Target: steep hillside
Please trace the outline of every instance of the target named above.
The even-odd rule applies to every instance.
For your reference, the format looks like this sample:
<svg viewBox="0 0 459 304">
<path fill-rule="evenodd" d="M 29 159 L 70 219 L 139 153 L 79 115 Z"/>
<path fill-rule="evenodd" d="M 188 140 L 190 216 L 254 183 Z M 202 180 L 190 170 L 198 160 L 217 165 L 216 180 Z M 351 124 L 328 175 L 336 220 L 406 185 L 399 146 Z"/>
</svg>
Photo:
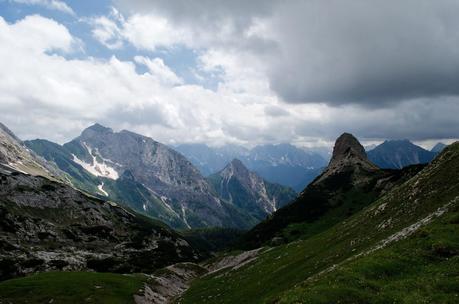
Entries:
<svg viewBox="0 0 459 304">
<path fill-rule="evenodd" d="M 295 198 L 296 194 L 292 189 L 280 185 L 267 182 L 260 177 L 255 173 L 248 170 L 239 159 L 233 159 L 224 169 L 208 178 L 217 193 L 224 199 L 238 207 L 246 211 L 251 215 L 259 220 L 263 220 L 268 215 L 287 204 Z"/>
<path fill-rule="evenodd" d="M 97 176 L 93 175 L 85 170 L 81 165 L 73 161 L 73 157 L 72 154 L 60 145 L 46 140 L 37 139 L 35 140 L 24 141 L 24 144 L 31 150 L 42 157 L 47 161 L 53 163 L 63 171 L 67 173 L 73 185 L 78 188 L 91 193 L 98 193 L 102 195 L 105 194 L 96 187 L 101 183 Z"/>
<path fill-rule="evenodd" d="M 27 142 L 28 146 L 48 160 L 53 162 L 71 176 L 75 186 L 85 190 L 126 204 L 135 210 L 162 220 L 175 228 L 187 228 L 212 226 L 246 228 L 256 224 L 256 219 L 246 214 L 234 206 L 220 199 L 206 180 L 193 165 L 180 154 L 166 146 L 151 139 L 128 131 L 114 132 L 110 129 L 97 124 L 85 129 L 80 136 L 68 143 L 61 146 L 41 140 Z"/>
<path fill-rule="evenodd" d="M 137 214 L 114 203 L 97 199 L 86 195 L 65 184 L 54 182 L 42 177 L 29 176 L 3 167 L 0 172 L 0 280 L 39 271 L 62 270 L 89 270 L 117 272 L 149 272 L 174 262 L 197 259 L 198 255 L 188 243 L 162 224 Z"/>
<path fill-rule="evenodd" d="M 381 168 L 396 169 L 400 169 L 409 165 L 430 163 L 437 154 L 429 151 L 428 151 L 414 144 L 407 140 L 393 140 L 389 141 L 386 141 L 367 153 L 369 160 Z"/>
<path fill-rule="evenodd" d="M 0 123 L 0 164 L 28 174 L 44 176 L 50 178 L 58 179 L 62 177 L 58 169 L 50 166 L 44 161 L 38 157 L 32 152 L 28 150 L 21 140 L 16 137 L 7 127 Z"/>
<path fill-rule="evenodd" d="M 244 248 L 255 248 L 270 241 L 283 242 L 307 237 L 322 231 L 345 219 L 363 208 L 372 202 L 380 195 L 395 185 L 399 184 L 412 176 L 419 171 L 422 167 L 409 167 L 402 171 L 394 170 L 381 170 L 368 160 L 364 148 L 351 134 L 344 133 L 336 141 L 331 161 L 325 171 L 309 185 L 304 190 L 292 204 L 280 209 L 265 221 L 259 224 L 247 233 L 244 237 L 241 244 Z"/>
<path fill-rule="evenodd" d="M 429 165 L 412 178 L 391 190 L 363 210 L 325 231 L 306 239 L 259 251 L 251 260 L 236 267 L 227 268 L 197 279 L 182 297 L 179 303 L 383 303 L 388 301 L 392 303 L 454 303 L 457 298 L 457 265 L 459 243 L 457 225 L 459 206 L 459 142 L 447 148 Z"/>
</svg>

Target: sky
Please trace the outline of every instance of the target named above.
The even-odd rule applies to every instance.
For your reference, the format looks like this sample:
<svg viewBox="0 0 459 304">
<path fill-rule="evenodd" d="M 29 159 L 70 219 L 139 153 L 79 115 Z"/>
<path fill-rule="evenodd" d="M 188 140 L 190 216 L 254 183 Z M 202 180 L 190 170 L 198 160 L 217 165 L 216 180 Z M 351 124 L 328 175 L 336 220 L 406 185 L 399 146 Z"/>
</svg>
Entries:
<svg viewBox="0 0 459 304">
<path fill-rule="evenodd" d="M 45 138 L 62 144 L 79 135 L 83 129 L 96 122 L 117 130 L 126 129 L 146 135 L 166 144 L 190 143 L 254 145 L 268 143 L 289 143 L 307 147 L 328 146 L 343 132 L 351 132 L 367 144 L 389 139 L 409 139 L 428 147 L 439 141 L 450 143 L 459 136 L 459 0 L 408 0 L 392 1 L 342 0 L 264 1 L 182 0 L 97 0 L 0 0 L 0 120 L 23 139 Z"/>
</svg>

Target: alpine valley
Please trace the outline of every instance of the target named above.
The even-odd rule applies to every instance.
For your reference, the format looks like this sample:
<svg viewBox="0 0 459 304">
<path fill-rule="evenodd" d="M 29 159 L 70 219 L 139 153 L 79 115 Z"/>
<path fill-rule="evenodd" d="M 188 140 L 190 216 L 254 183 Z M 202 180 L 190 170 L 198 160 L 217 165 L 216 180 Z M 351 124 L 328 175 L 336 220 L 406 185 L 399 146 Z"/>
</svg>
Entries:
<svg viewBox="0 0 459 304">
<path fill-rule="evenodd" d="M 22 141 L 5 126 L 0 126 L 0 303 L 342 303 L 457 303 L 459 287 L 459 143 L 436 147 L 431 153 L 405 141 L 387 141 L 368 152 L 352 134 L 344 133 L 337 138 L 328 166 L 322 156 L 290 145 L 268 145 L 247 149 L 236 146 L 213 148 L 187 145 L 171 148 L 148 137 L 124 130 L 117 132 L 97 123 L 84 130 L 80 136 L 62 145 L 41 139 Z M 319 170 L 298 194 L 292 188 L 273 182 L 275 176 L 284 181 L 282 172 L 291 172 L 292 182 L 299 169 L 312 168 Z M 278 171 L 269 171 L 275 167 L 283 167 Z"/>
</svg>

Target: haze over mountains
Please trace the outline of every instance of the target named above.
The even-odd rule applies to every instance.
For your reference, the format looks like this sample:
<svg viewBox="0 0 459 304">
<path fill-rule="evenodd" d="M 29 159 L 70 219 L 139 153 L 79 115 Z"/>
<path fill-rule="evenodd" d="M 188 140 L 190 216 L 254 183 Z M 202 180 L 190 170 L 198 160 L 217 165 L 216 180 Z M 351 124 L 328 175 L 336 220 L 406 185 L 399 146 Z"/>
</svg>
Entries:
<svg viewBox="0 0 459 304">
<path fill-rule="evenodd" d="M 223 169 L 232 159 L 237 158 L 249 169 L 255 172 L 268 181 L 288 186 L 299 192 L 311 181 L 319 174 L 327 162 L 325 154 L 312 151 L 308 151 L 296 147 L 290 144 L 279 144 L 275 145 L 271 144 L 256 146 L 250 150 L 243 147 L 234 145 L 227 145 L 220 147 L 213 148 L 203 144 L 182 144 L 174 148 L 185 156 L 206 176 L 217 172 Z"/>
<path fill-rule="evenodd" d="M 183 151 L 203 169 L 209 171 L 225 163 L 230 156 L 237 155 L 243 159 L 236 161 L 229 160 L 224 168 L 206 179 L 187 158 L 174 150 L 147 137 L 127 131 L 116 132 L 97 123 L 82 132 L 80 136 L 62 146 L 45 140 L 24 141 L 26 146 L 51 163 L 48 167 L 60 169 L 74 186 L 87 192 L 123 203 L 137 211 L 161 220 L 175 228 L 220 227 L 249 228 L 277 209 L 293 200 L 296 195 L 284 185 L 296 184 L 295 190 L 300 191 L 323 171 L 324 159 L 317 153 L 308 152 L 288 144 L 258 146 L 250 150 L 237 146 L 225 146 L 218 148 L 210 148 L 204 145 L 182 145 L 177 148 Z M 408 141 L 387 141 L 368 152 L 369 159 L 383 168 L 400 168 L 408 165 L 429 162 L 435 154 L 412 144 Z M 232 177 L 229 171 L 241 173 Z M 279 184 L 274 183 L 270 180 L 278 180 Z"/>
</svg>

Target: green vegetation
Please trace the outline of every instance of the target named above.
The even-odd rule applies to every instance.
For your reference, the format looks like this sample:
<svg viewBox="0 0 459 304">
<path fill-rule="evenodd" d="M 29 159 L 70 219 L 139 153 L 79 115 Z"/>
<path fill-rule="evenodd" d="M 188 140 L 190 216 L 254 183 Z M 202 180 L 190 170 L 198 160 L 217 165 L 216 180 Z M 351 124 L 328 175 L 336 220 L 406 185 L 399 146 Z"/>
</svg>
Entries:
<svg viewBox="0 0 459 304">
<path fill-rule="evenodd" d="M 344 264 L 335 271 L 321 277 L 317 280 L 304 283 L 279 297 L 279 303 L 402 303 L 459 303 L 459 208 L 457 208 L 441 220 L 421 229 L 412 237 L 369 255 Z"/>
<path fill-rule="evenodd" d="M 336 199 L 336 204 L 321 216 L 315 220 L 291 224 L 276 234 L 281 237 L 288 242 L 289 242 L 299 239 L 306 239 L 327 229 L 344 220 L 367 206 L 377 198 L 376 192 L 367 192 L 356 190 L 355 189 L 341 195 L 341 196 Z"/>
<path fill-rule="evenodd" d="M 27 277 L 14 279 L 6 281 L 0 283 L 0 303 L 13 303 L 17 304 L 28 303 L 32 304 L 37 303 L 71 304 L 90 303 L 106 304 L 127 303 L 134 303 L 133 295 L 143 287 L 143 283 L 147 281 L 147 277 L 143 275 L 125 275 L 106 273 L 80 272 L 52 272 L 37 274 Z"/>
<path fill-rule="evenodd" d="M 400 185 L 421 171 L 424 166 L 417 165 L 398 170 L 382 170 L 369 172 L 358 167 L 348 167 L 327 177 L 319 182 L 311 184 L 306 188 L 294 202 L 282 208 L 245 234 L 238 245 L 242 249 L 251 249 L 266 245 L 270 245 L 273 238 L 279 239 L 284 242 L 289 242 L 301 239 L 305 239 L 318 233 L 322 232 L 343 221 L 372 203 L 378 198 L 386 186 L 390 188 Z"/>
<path fill-rule="evenodd" d="M 288 303 L 308 303 L 310 297 L 312 303 L 335 303 L 342 297 L 343 303 L 366 303 L 372 290 L 376 293 L 381 292 L 395 299 L 386 303 L 400 302 L 417 303 L 419 299 L 433 302 L 448 303 L 449 299 L 457 293 L 457 273 L 458 223 L 459 163 L 459 145 L 453 145 L 442 153 L 437 159 L 414 178 L 394 189 L 366 208 L 342 222 L 323 232 L 304 240 L 300 240 L 265 251 L 255 261 L 235 270 L 219 272 L 196 280 L 180 301 L 180 303 L 274 303 L 281 301 Z M 432 223 L 424 227 L 415 235 L 400 243 L 389 243 L 386 249 L 371 253 L 373 248 L 380 245 L 384 240 L 389 240 L 405 228 L 429 217 L 433 219 Z M 324 281 L 305 283 L 309 279 L 326 270 L 330 270 L 329 275 L 338 278 L 346 278 L 337 283 L 330 277 L 323 277 Z M 312 294 L 323 293 L 328 284 L 336 284 L 336 289 L 326 296 L 313 298 Z M 401 294 L 410 294 L 412 287 L 420 290 L 414 299 L 401 298 Z M 448 210 L 443 218 L 437 219 L 432 215 L 439 210 Z M 419 281 L 415 282 L 418 269 L 426 271 Z M 423 295 L 421 287 L 428 284 L 424 291 L 433 293 L 428 297 Z M 354 260 L 359 253 L 368 253 L 368 256 Z M 330 268 L 337 264 L 339 273 Z M 436 293 L 435 288 L 444 288 Z M 374 301 L 382 299 L 374 296 Z M 359 282 L 366 286 L 358 287 Z M 350 264 L 353 260 L 358 264 Z"/>
</svg>

